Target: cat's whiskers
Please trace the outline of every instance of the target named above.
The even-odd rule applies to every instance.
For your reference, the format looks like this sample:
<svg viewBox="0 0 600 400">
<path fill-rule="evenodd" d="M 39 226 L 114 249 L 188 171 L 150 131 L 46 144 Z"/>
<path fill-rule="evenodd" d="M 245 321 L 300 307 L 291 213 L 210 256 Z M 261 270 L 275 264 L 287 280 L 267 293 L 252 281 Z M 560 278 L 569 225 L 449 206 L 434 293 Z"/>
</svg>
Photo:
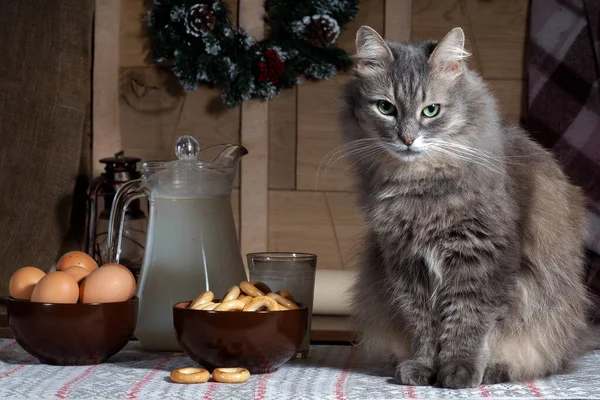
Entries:
<svg viewBox="0 0 600 400">
<path fill-rule="evenodd" d="M 434 144 L 438 144 L 444 146 L 452 147 L 474 155 L 480 157 L 491 159 L 500 159 L 500 157 L 493 156 L 479 149 L 453 142 L 445 141 L 438 139 L 431 139 L 428 141 Z"/>
<path fill-rule="evenodd" d="M 371 146 L 364 146 L 360 148 L 350 150 L 329 163 L 325 168 L 322 175 L 326 175 L 328 170 L 336 163 L 343 158 L 347 158 L 351 156 L 355 161 L 347 167 L 351 167 L 362 160 L 375 155 L 386 150 L 377 145 Z M 317 190 L 317 186 L 319 177 L 318 171 L 315 183 L 315 190 Z"/>
<path fill-rule="evenodd" d="M 328 157 L 332 157 L 337 154 L 347 151 L 355 147 L 359 148 L 365 144 L 372 142 L 377 142 L 380 140 L 376 138 L 360 138 L 362 139 L 357 139 L 343 144 L 333 149 L 326 154 L 323 158 L 323 160 L 327 159 Z"/>
<path fill-rule="evenodd" d="M 380 147 L 376 145 L 367 145 L 369 146 L 364 146 L 360 148 L 350 150 L 340 155 L 335 159 L 330 161 L 325 168 L 325 172 L 339 161 L 344 158 L 355 158 L 360 155 L 370 150 L 378 149 Z"/>
<path fill-rule="evenodd" d="M 452 150 L 466 157 L 471 158 L 475 158 L 479 160 L 484 163 L 490 164 L 499 169 L 503 170 L 506 161 L 502 160 L 488 154 L 477 149 L 455 143 L 447 142 L 436 140 L 432 140 L 430 144 L 436 145 L 447 150 Z"/>
<path fill-rule="evenodd" d="M 468 155 L 459 153 L 448 148 L 444 148 L 438 145 L 435 145 L 430 143 L 427 148 L 447 155 L 458 159 L 480 165 L 492 171 L 502 175 L 507 178 L 509 178 L 505 171 L 494 164 L 486 160 L 479 159 Z"/>
<path fill-rule="evenodd" d="M 368 169 L 370 170 L 374 164 L 376 160 L 373 156 L 383 153 L 387 151 L 386 149 L 380 146 L 376 146 L 378 147 L 371 148 L 370 151 L 364 153 L 359 155 L 349 166 L 351 167 L 369 157 L 373 157 L 373 159 L 370 164 Z"/>
<path fill-rule="evenodd" d="M 337 101 L 339 104 L 344 105 L 350 107 L 351 107 L 349 103 L 346 102 L 339 98 L 333 97 L 333 100 Z"/>
<path fill-rule="evenodd" d="M 430 146 L 432 150 L 437 151 L 458 159 L 477 164 L 482 166 L 502 175 L 507 176 L 505 172 L 500 168 L 496 165 L 484 159 L 478 158 L 472 155 L 456 152 L 458 151 L 451 151 L 454 149 L 446 148 L 436 145 Z"/>
<path fill-rule="evenodd" d="M 509 163 L 515 165 L 522 165 L 524 164 L 512 162 L 507 160 L 513 159 L 520 158 L 529 158 L 535 155 L 539 155 L 539 153 L 534 153 L 527 155 L 503 156 L 491 155 L 482 150 L 462 144 L 453 142 L 445 141 L 440 139 L 435 138 L 427 140 L 435 144 L 440 144 L 454 147 L 459 148 L 467 152 L 473 153 L 479 156 L 500 161 L 504 163 Z"/>
<path fill-rule="evenodd" d="M 373 146 L 369 147 L 354 151 L 350 154 L 346 154 L 340 157 L 334 161 L 334 163 L 338 161 L 343 158 L 349 158 L 354 161 L 347 166 L 351 167 L 364 160 L 370 157 L 372 157 L 380 153 L 385 151 L 385 149 L 379 146 Z"/>
<path fill-rule="evenodd" d="M 479 160 L 482 164 L 487 164 L 499 169 L 504 169 L 503 165 L 499 163 L 496 159 L 486 157 L 480 154 L 468 152 L 463 149 L 445 145 L 437 145 L 440 147 L 450 151 L 453 151 L 469 159 L 475 159 Z"/>
<path fill-rule="evenodd" d="M 365 148 L 365 145 L 375 142 L 379 142 L 380 139 L 374 138 L 361 138 L 340 145 L 329 151 L 321 160 L 316 172 L 315 179 L 315 190 L 317 190 L 320 173 L 324 163 L 327 162 L 325 169 L 323 173 L 325 175 L 328 169 L 340 159 L 344 157 L 347 153 L 351 153 L 354 151 L 360 150 Z M 340 153 L 343 153 L 341 157 L 338 158 L 332 162 L 333 158 L 339 156 Z"/>
<path fill-rule="evenodd" d="M 330 161 L 327 164 L 326 168 L 333 166 L 336 162 L 343 158 L 352 156 L 370 148 L 378 147 L 377 144 L 366 143 L 368 144 L 363 144 L 359 147 L 347 149 L 343 149 L 337 152 L 331 156 L 332 159 L 335 155 L 337 158 L 328 160 Z"/>
<path fill-rule="evenodd" d="M 330 157 L 333 157 L 334 155 L 347 150 L 347 148 L 351 148 L 351 147 L 359 145 L 365 142 L 373 141 L 377 140 L 373 138 L 364 138 L 362 139 L 357 139 L 340 145 L 329 151 L 322 159 L 321 163 L 326 160 Z"/>
</svg>

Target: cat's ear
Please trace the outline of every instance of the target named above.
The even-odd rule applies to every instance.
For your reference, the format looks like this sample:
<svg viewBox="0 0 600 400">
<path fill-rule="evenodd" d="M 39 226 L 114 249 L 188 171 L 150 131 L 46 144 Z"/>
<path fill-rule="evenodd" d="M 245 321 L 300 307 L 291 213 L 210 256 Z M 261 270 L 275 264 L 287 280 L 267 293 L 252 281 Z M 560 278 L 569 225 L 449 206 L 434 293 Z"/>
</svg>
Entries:
<svg viewBox="0 0 600 400">
<path fill-rule="evenodd" d="M 444 72 L 452 74 L 459 74 L 463 69 L 463 61 L 469 57 L 470 53 L 465 50 L 465 35 L 463 30 L 459 27 L 458 27 L 451 30 L 436 46 L 429 58 L 429 64 L 432 70 L 435 71 Z"/>
<path fill-rule="evenodd" d="M 368 73 L 384 67 L 386 63 L 393 60 L 393 55 L 390 49 L 387 45 L 382 37 L 372 28 L 368 26 L 361 26 L 358 30 L 356 36 L 356 53 L 357 62 L 356 67 L 358 72 Z"/>
</svg>

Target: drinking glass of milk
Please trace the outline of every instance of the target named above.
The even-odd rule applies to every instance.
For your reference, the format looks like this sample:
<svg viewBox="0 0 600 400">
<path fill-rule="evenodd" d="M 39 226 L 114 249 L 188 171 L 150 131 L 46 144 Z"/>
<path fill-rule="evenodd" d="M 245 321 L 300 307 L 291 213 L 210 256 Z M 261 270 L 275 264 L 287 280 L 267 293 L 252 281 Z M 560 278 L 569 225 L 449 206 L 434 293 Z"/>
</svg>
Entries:
<svg viewBox="0 0 600 400">
<path fill-rule="evenodd" d="M 317 255 L 306 253 L 284 252 L 263 252 L 261 253 L 253 253 L 247 254 L 247 261 L 250 281 L 261 281 L 268 285 L 272 291 L 285 290 L 291 293 L 297 302 L 306 305 L 309 310 L 308 326 L 306 334 L 296 358 L 306 358 L 309 352 L 312 315 L 317 261 Z"/>
</svg>

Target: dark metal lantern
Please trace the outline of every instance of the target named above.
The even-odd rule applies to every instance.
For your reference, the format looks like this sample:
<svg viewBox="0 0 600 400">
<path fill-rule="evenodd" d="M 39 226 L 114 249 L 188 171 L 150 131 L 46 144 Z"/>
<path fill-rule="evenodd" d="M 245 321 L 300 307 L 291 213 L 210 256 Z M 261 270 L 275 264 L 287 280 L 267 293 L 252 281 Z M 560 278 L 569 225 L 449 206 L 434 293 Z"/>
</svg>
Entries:
<svg viewBox="0 0 600 400">
<path fill-rule="evenodd" d="M 133 157 L 125 157 L 121 151 L 113 157 L 100 159 L 99 162 L 105 164 L 105 172 L 92 180 L 88 190 L 88 231 L 86 239 L 85 252 L 91 256 L 101 265 L 108 262 L 107 236 L 111 209 L 116 192 L 123 184 L 140 178 L 141 174 L 137 169 L 137 164 L 141 159 Z M 137 279 L 143 258 L 147 226 L 147 217 L 143 210 L 139 199 L 134 199 L 128 206 L 125 214 L 120 263 L 129 268 Z M 102 211 L 98 214 L 99 203 L 102 203 Z"/>
</svg>

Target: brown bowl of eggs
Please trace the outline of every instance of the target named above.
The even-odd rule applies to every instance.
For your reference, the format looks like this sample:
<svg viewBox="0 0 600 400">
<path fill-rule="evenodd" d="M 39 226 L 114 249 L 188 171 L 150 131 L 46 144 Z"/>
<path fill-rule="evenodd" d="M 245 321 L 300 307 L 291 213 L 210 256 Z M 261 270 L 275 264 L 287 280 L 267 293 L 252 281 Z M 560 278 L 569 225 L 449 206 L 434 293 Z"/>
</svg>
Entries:
<svg viewBox="0 0 600 400">
<path fill-rule="evenodd" d="M 56 271 L 46 273 L 37 268 L 29 266 L 17 270 L 10 279 L 7 306 L 9 328 L 16 342 L 27 352 L 38 359 L 41 363 L 55 365 L 88 365 L 102 363 L 121 350 L 133 336 L 137 320 L 138 306 L 138 299 L 134 296 L 136 287 L 135 279 L 129 269 L 119 264 L 105 264 L 100 266 L 89 256 L 82 252 L 69 252 L 60 259 Z"/>
<path fill-rule="evenodd" d="M 208 370 L 219 368 L 245 368 L 251 373 L 263 373 L 272 372 L 296 355 L 305 335 L 308 324 L 308 308 L 304 305 L 295 303 L 292 295 L 284 291 L 274 293 L 262 282 L 243 282 L 238 286 L 233 286 L 221 300 L 215 300 L 212 292 L 201 293 L 195 300 L 177 303 L 173 308 L 173 318 L 177 339 L 181 347 L 190 358 Z"/>
</svg>

